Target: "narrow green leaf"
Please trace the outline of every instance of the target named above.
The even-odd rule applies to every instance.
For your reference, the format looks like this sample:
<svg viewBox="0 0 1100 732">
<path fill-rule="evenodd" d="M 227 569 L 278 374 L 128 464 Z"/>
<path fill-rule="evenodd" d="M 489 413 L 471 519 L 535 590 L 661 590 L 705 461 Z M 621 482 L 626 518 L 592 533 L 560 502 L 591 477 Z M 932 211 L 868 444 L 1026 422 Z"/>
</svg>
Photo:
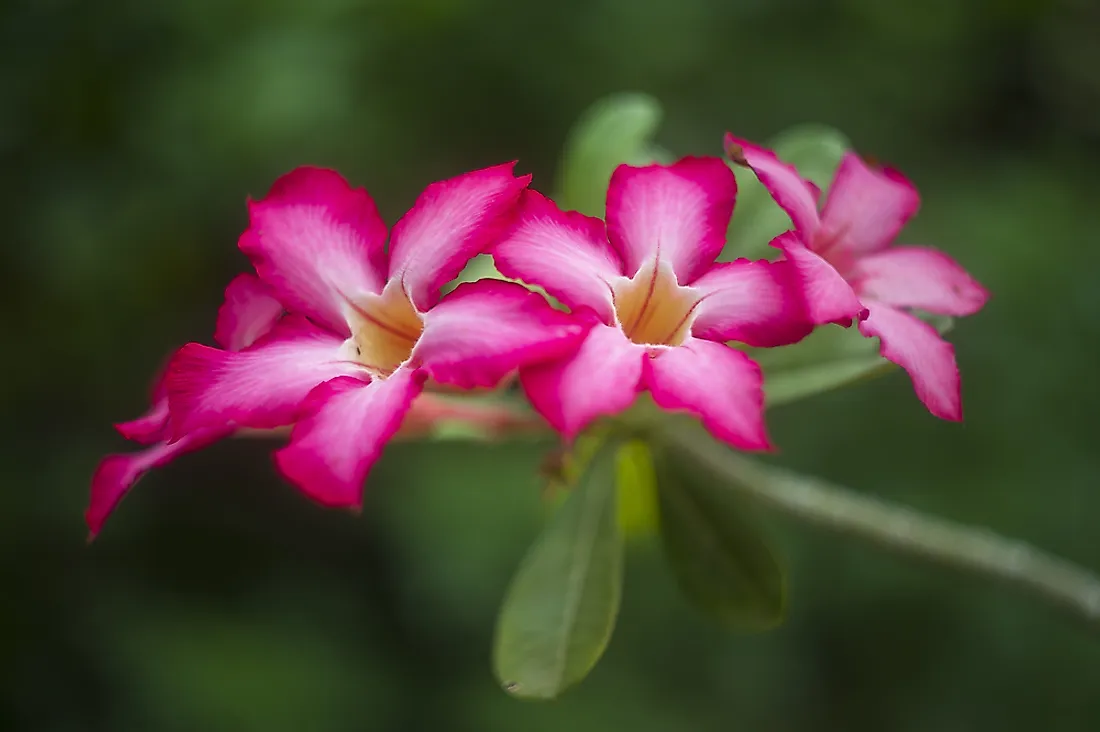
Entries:
<svg viewBox="0 0 1100 732">
<path fill-rule="evenodd" d="M 559 193 L 555 200 L 562 208 L 579 211 L 590 216 L 603 217 L 607 187 L 612 173 L 617 166 L 624 163 L 643 164 L 665 153 L 648 145 L 660 122 L 662 114 L 658 101 L 646 95 L 634 93 L 620 93 L 603 98 L 590 107 L 581 117 L 570 134 L 565 146 L 559 181 Z"/>
<path fill-rule="evenodd" d="M 790 346 L 768 349 L 749 349 L 751 355 L 760 365 L 764 373 L 764 385 L 767 406 L 775 406 L 791 402 L 888 372 L 897 366 L 878 355 L 879 343 L 878 338 L 866 338 L 854 326 L 847 329 L 832 325 L 820 327 L 804 340 Z M 943 316 L 920 314 L 922 318 L 934 326 L 943 335 L 953 327 L 954 319 Z"/>
<path fill-rule="evenodd" d="M 524 558 L 508 590 L 497 623 L 494 652 L 494 670 L 505 691 L 521 698 L 552 699 L 588 674 L 603 653 L 615 623 L 621 594 L 623 545 L 617 513 L 616 464 L 619 441 L 605 441 L 586 468 L 577 485 Z"/>
<path fill-rule="evenodd" d="M 765 630 L 781 623 L 785 614 L 785 580 L 782 568 L 761 535 L 746 507 L 725 487 L 702 475 L 689 459 L 673 449 L 666 449 L 658 461 L 658 487 L 661 534 L 667 559 L 681 589 L 693 604 L 725 626 L 743 630 Z"/>
<path fill-rule="evenodd" d="M 738 184 L 738 199 L 728 233 L 728 243 L 720 259 L 729 261 L 738 257 L 759 258 L 773 258 L 779 253 L 767 245 L 776 236 L 792 228 L 789 217 L 775 202 L 749 169 L 732 164 Z M 772 139 L 768 144 L 782 160 L 795 165 L 802 175 L 818 185 L 825 195 L 842 156 L 849 145 L 848 141 L 838 130 L 822 125 L 808 124 L 790 128 Z"/>
</svg>

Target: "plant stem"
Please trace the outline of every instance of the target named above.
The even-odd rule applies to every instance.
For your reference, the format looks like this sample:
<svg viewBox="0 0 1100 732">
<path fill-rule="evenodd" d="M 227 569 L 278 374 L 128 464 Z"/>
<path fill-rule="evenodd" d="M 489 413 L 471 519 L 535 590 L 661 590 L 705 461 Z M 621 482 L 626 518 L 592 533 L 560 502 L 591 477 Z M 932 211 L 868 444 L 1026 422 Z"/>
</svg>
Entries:
<svg viewBox="0 0 1100 732">
<path fill-rule="evenodd" d="M 1084 568 L 1044 552 L 1024 542 L 1003 537 L 986 528 L 964 525 L 854 492 L 819 479 L 758 463 L 731 451 L 697 430 L 661 429 L 660 439 L 668 446 L 677 449 L 745 495 L 763 505 L 803 521 L 867 542 L 898 554 L 923 559 L 985 579 L 998 581 L 1043 600 L 1100 631 L 1100 577 Z"/>
</svg>

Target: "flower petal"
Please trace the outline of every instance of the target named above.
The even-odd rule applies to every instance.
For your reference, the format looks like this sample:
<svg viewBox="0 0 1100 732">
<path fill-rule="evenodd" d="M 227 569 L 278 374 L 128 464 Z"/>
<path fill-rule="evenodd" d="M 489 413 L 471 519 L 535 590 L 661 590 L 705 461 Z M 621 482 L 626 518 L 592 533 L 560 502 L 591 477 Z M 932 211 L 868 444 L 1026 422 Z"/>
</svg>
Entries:
<svg viewBox="0 0 1100 732">
<path fill-rule="evenodd" d="M 782 162 L 772 151 L 726 133 L 724 142 L 727 153 L 734 162 L 750 168 L 775 201 L 790 217 L 795 228 L 807 241 L 811 240 L 819 225 L 818 203 L 820 192 L 814 184 L 804 179 L 793 165 Z"/>
<path fill-rule="evenodd" d="M 795 231 L 784 233 L 772 240 L 771 245 L 782 250 L 786 258 L 791 263 L 795 280 L 800 283 L 803 295 L 805 311 L 811 322 L 816 325 L 834 323 L 847 327 L 851 325 L 852 320 L 864 317 L 866 311 L 852 287 L 830 263 L 806 247 Z"/>
<path fill-rule="evenodd" d="M 618 414 L 631 406 L 640 389 L 645 348 L 629 341 L 618 327 L 599 324 L 593 327 L 575 354 L 520 370 L 520 381 L 533 407 L 558 431 L 571 440 L 596 417 Z"/>
<path fill-rule="evenodd" d="M 717 264 L 693 283 L 692 288 L 702 293 L 702 298 L 696 307 L 696 316 L 690 331 L 695 337 L 714 341 L 736 340 L 752 346 L 767 347 L 786 345 L 799 341 L 813 330 L 813 325 L 805 310 L 802 290 L 797 279 L 797 272 L 790 261 L 751 261 L 743 259 L 732 262 Z"/>
<path fill-rule="evenodd" d="M 828 195 L 821 215 L 822 223 L 812 246 L 817 253 L 838 258 L 866 253 L 883 249 L 893 241 L 906 223 L 918 211 L 920 200 L 917 190 L 903 175 L 892 169 L 872 170 L 856 153 L 848 152 L 843 157 Z"/>
<path fill-rule="evenodd" d="M 742 450 L 769 450 L 770 444 L 764 423 L 764 396 L 761 367 L 744 353 L 719 343 L 690 337 L 683 345 L 668 349 L 645 361 L 644 381 L 657 405 L 667 410 L 685 411 L 700 418 L 705 428 L 718 438 Z"/>
<path fill-rule="evenodd" d="M 611 322 L 614 316 L 610 282 L 622 274 L 623 268 L 619 255 L 608 243 L 604 222 L 576 212 L 563 212 L 550 200 L 536 191 L 528 190 L 523 193 L 515 224 L 493 248 L 493 258 L 498 269 L 503 275 L 540 287 L 575 311 L 590 307 L 605 322 Z"/>
<path fill-rule="evenodd" d="M 927 247 L 905 246 L 892 248 L 858 259 L 853 270 L 853 282 L 862 296 L 891 306 L 915 308 L 944 315 L 963 316 L 974 314 L 983 307 L 990 294 L 954 260 L 943 252 Z"/>
<path fill-rule="evenodd" d="M 943 339 L 933 327 L 914 316 L 883 304 L 871 302 L 869 316 L 858 328 L 867 337 L 877 336 L 880 341 L 880 352 L 883 357 L 899 365 L 908 372 L 917 395 L 933 415 L 947 420 L 961 421 L 962 417 L 960 378 L 952 345 Z"/>
<path fill-rule="evenodd" d="M 129 491 L 145 473 L 154 468 L 163 466 L 182 454 L 200 449 L 229 434 L 229 430 L 201 430 L 185 436 L 178 441 L 170 444 L 163 442 L 136 453 L 108 455 L 100 462 L 93 476 L 89 504 L 84 515 L 92 538 L 100 532 L 105 521 Z"/>
<path fill-rule="evenodd" d="M 576 350 L 590 324 L 552 308 L 542 296 L 518 284 L 494 279 L 485 279 L 462 284 L 424 315 L 424 330 L 412 355 L 413 362 L 421 365 L 435 382 L 467 388 L 496 386 L 506 375 L 518 368 L 561 356 Z"/>
<path fill-rule="evenodd" d="M 679 285 L 688 285 L 711 265 L 726 243 L 726 235 L 736 196 L 736 180 L 733 173 L 721 159 L 710 157 L 687 157 L 669 166 L 657 164 L 641 167 L 621 165 L 613 172 L 607 195 L 606 217 L 610 242 L 619 251 L 625 266 L 623 273 L 632 278 L 647 259 L 671 264 Z"/>
<path fill-rule="evenodd" d="M 393 227 L 390 246 L 389 279 L 400 280 L 404 289 L 419 310 L 427 310 L 438 300 L 441 287 L 456 278 L 470 259 L 484 251 L 510 222 L 519 197 L 530 181 L 530 176 L 514 177 L 514 162 L 483 169 L 429 185 L 406 214 Z"/>
<path fill-rule="evenodd" d="M 323 505 L 337 507 L 357 507 L 361 505 L 363 485 L 369 471 L 380 455 L 386 443 L 398 430 L 413 401 L 421 390 L 426 375 L 416 369 L 400 368 L 387 378 L 367 383 L 351 377 L 340 377 L 320 385 L 310 393 L 303 410 L 308 416 L 294 425 L 289 444 L 274 454 L 277 467 L 287 479 L 310 497 Z"/>
<path fill-rule="evenodd" d="M 272 295 L 270 290 L 255 275 L 243 274 L 233 280 L 227 288 L 225 301 L 219 311 L 214 338 L 228 350 L 240 350 L 268 332 L 283 313 L 283 307 Z M 155 382 L 152 398 L 153 404 L 145 414 L 136 419 L 116 424 L 115 428 L 127 439 L 148 445 L 171 438 L 169 426 L 170 414 L 165 372 Z"/>
<path fill-rule="evenodd" d="M 306 167 L 295 170 L 277 180 L 265 199 L 249 203 L 250 227 L 240 238 L 239 248 L 251 258 L 258 274 L 274 291 L 278 299 L 290 310 L 310 317 L 340 333 L 348 333 L 344 315 L 347 300 L 382 290 L 384 278 L 384 251 L 386 228 L 371 197 L 364 189 L 352 189 L 344 178 L 333 170 Z"/>
<path fill-rule="evenodd" d="M 146 445 L 167 439 L 169 427 L 169 405 L 164 377 L 162 377 L 155 388 L 153 404 L 145 414 L 133 420 L 115 424 L 116 429 L 124 438 Z"/>
<path fill-rule="evenodd" d="M 253 274 L 241 274 L 232 280 L 226 289 L 224 302 L 218 312 L 214 338 L 224 349 L 238 351 L 251 345 L 260 337 L 267 334 L 284 312 L 284 307 L 275 297 L 271 289 Z"/>
<path fill-rule="evenodd" d="M 314 387 L 336 376 L 358 374 L 365 376 L 363 367 L 347 358 L 342 339 L 312 324 L 300 316 L 287 316 L 278 323 L 272 332 L 252 347 L 240 352 L 230 352 L 192 343 L 181 348 L 169 365 L 167 383 L 174 434 L 177 438 L 196 429 L 230 425 L 265 428 L 288 424 L 294 420 L 302 401 Z"/>
</svg>

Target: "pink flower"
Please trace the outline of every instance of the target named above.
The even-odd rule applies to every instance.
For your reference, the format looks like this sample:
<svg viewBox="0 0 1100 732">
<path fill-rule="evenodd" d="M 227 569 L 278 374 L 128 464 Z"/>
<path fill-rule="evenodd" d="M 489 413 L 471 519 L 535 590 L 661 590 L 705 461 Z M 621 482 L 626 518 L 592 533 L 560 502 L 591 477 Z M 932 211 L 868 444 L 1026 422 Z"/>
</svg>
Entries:
<svg viewBox="0 0 1100 732">
<path fill-rule="evenodd" d="M 910 308 L 951 316 L 967 316 L 981 310 L 989 293 L 952 259 L 938 250 L 916 246 L 891 246 L 901 229 L 919 208 L 919 193 L 905 177 L 890 168 L 874 170 L 851 151 L 844 156 L 823 207 L 818 211 L 819 190 L 770 151 L 727 134 L 725 146 L 734 160 L 751 168 L 794 223 L 794 230 L 772 241 L 800 271 L 804 279 L 810 316 L 815 323 L 850 323 L 854 315 L 862 317 L 859 328 L 866 337 L 878 336 L 882 356 L 907 370 L 918 396 L 934 416 L 957 421 L 962 419 L 960 380 L 953 347 L 932 327 L 909 312 Z"/>
<path fill-rule="evenodd" d="M 648 390 L 659 407 L 695 414 L 715 436 L 742 449 L 767 449 L 760 367 L 744 353 L 724 344 L 731 339 L 757 347 L 793 343 L 810 331 L 788 263 L 744 260 L 714 264 L 723 247 L 736 196 L 736 181 L 730 168 L 718 158 L 686 158 L 672 165 L 620 166 L 612 176 L 607 196 L 607 223 L 575 212 L 564 213 L 539 193 L 526 191 L 515 226 L 492 251 L 502 274 L 541 286 L 577 313 L 587 312 L 596 322 L 578 350 L 564 357 L 520 369 L 520 380 L 534 407 L 569 440 L 597 417 L 626 411 L 641 391 Z"/>
<path fill-rule="evenodd" d="M 236 429 L 230 425 L 202 428 L 186 434 L 176 441 L 170 441 L 168 395 L 163 377 L 154 388 L 153 405 L 148 413 L 134 420 L 116 425 L 117 429 L 124 437 L 150 447 L 136 453 L 108 455 L 101 461 L 93 475 L 89 505 L 85 513 L 85 519 L 92 537 L 99 533 L 105 521 L 122 499 L 143 475 L 151 469 L 165 465 L 180 455 L 199 449 L 231 434 Z M 238 351 L 250 345 L 258 338 L 268 332 L 283 313 L 283 306 L 272 295 L 269 289 L 253 275 L 243 274 L 234 279 L 226 289 L 225 300 L 218 314 L 214 340 L 230 351 Z"/>
<path fill-rule="evenodd" d="M 240 237 L 240 248 L 251 258 L 258 274 L 289 312 L 264 337 L 239 353 L 193 343 L 184 346 L 169 364 L 167 383 L 173 439 L 184 439 L 204 429 L 223 429 L 228 425 L 265 429 L 294 422 L 289 444 L 274 454 L 282 475 L 315 500 L 330 506 L 359 506 L 364 479 L 387 441 L 394 436 L 426 380 L 468 388 L 494 386 L 517 367 L 573 349 L 585 328 L 522 286 L 494 279 L 463 284 L 441 299 L 440 289 L 455 278 L 471 257 L 483 251 L 509 221 L 530 177 L 514 177 L 509 163 L 430 185 L 389 235 L 370 196 L 330 170 L 299 168 L 277 181 L 265 199 L 250 204 L 250 228 Z"/>
</svg>

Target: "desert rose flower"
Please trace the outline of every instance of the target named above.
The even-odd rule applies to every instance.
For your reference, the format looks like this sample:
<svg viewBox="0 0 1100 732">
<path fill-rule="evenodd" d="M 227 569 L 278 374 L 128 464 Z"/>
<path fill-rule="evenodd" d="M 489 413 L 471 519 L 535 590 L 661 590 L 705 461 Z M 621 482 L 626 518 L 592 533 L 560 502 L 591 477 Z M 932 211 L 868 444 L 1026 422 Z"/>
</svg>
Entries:
<svg viewBox="0 0 1100 732">
<path fill-rule="evenodd" d="M 914 186 L 902 174 L 889 168 L 875 169 L 851 151 L 844 155 L 822 208 L 818 209 L 820 190 L 800 176 L 794 167 L 779 160 L 773 152 L 727 134 L 726 147 L 733 161 L 749 166 L 792 220 L 795 230 L 773 241 L 803 274 L 809 312 L 815 323 L 850 322 L 854 314 L 860 317 L 859 329 L 866 337 L 878 336 L 882 356 L 907 370 L 918 396 L 934 416 L 957 421 L 962 419 L 960 378 L 953 347 L 932 326 L 910 313 L 911 308 L 948 316 L 966 316 L 978 312 L 988 299 L 988 292 L 949 256 L 933 248 L 918 246 L 893 246 L 896 236 L 919 207 L 920 197 Z"/>
<path fill-rule="evenodd" d="M 388 235 L 372 198 L 331 170 L 301 167 L 277 181 L 265 199 L 250 204 L 250 227 L 240 239 L 240 247 L 252 260 L 257 273 L 288 312 L 265 337 L 239 353 L 189 343 L 171 360 L 166 381 L 173 439 L 184 439 L 195 431 L 234 425 L 263 429 L 294 422 L 289 444 L 275 453 L 276 463 L 285 477 L 313 499 L 330 506 L 359 506 L 364 478 L 387 442 L 395 435 L 426 380 L 467 388 L 493 386 L 520 366 L 574 349 L 585 328 L 573 318 L 550 308 L 544 298 L 519 285 L 494 279 L 465 283 L 441 298 L 441 288 L 455 278 L 470 258 L 484 250 L 509 221 L 530 177 L 514 177 L 511 164 L 488 168 L 430 185 Z"/>
<path fill-rule="evenodd" d="M 688 158 L 671 165 L 621 166 L 612 175 L 607 196 L 606 221 L 562 210 L 535 191 L 526 191 L 515 224 L 492 251 L 501 273 L 541 287 L 579 314 L 585 313 L 596 322 L 577 351 L 520 370 L 521 383 L 533 406 L 569 440 L 598 417 L 617 414 L 631 406 L 640 391 L 649 391 L 659 408 L 695 414 L 715 436 L 741 449 L 768 449 L 764 418 L 761 369 L 748 355 L 725 344 L 729 340 L 762 347 L 796 342 L 810 330 L 788 262 L 746 261 L 714 263 L 724 245 L 736 195 L 736 181 L 730 168 L 719 158 Z"/>
</svg>

